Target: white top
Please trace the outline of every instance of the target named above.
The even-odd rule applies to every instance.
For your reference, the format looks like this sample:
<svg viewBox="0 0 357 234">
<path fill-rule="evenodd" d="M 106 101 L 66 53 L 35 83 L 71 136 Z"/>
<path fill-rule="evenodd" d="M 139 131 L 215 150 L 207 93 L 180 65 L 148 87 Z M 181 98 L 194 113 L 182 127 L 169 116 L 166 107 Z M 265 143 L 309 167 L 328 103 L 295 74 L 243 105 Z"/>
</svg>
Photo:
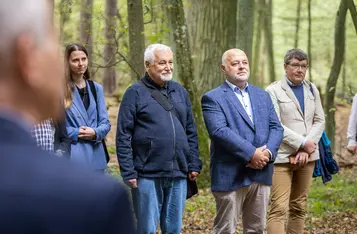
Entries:
<svg viewBox="0 0 357 234">
<path fill-rule="evenodd" d="M 347 132 L 348 144 L 348 146 L 355 146 L 357 145 L 356 141 L 357 133 L 357 94 L 356 94 L 353 99 L 351 112 L 350 115 Z"/>
</svg>

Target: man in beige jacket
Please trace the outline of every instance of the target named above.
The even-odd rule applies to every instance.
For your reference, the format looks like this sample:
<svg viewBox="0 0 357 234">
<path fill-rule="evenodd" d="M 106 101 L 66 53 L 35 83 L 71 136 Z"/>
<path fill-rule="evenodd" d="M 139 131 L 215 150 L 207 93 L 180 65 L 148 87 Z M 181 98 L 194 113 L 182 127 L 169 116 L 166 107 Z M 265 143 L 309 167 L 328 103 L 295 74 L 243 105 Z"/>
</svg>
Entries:
<svg viewBox="0 0 357 234">
<path fill-rule="evenodd" d="M 308 67 L 308 58 L 305 52 L 299 49 L 291 49 L 286 54 L 284 60 L 285 75 L 283 79 L 270 85 L 267 90 L 270 95 L 276 111 L 284 129 L 284 134 L 283 138 L 274 167 L 273 182 L 271 189 L 271 202 L 268 219 L 268 234 L 276 234 L 291 233 L 298 234 L 303 233 L 307 199 L 309 188 L 311 184 L 315 161 L 319 159 L 319 152 L 317 146 L 323 132 L 325 123 L 323 110 L 320 98 L 320 94 L 315 85 L 305 79 L 306 71 Z M 286 213 L 289 213 L 287 227 L 287 231 L 284 230 Z"/>
</svg>

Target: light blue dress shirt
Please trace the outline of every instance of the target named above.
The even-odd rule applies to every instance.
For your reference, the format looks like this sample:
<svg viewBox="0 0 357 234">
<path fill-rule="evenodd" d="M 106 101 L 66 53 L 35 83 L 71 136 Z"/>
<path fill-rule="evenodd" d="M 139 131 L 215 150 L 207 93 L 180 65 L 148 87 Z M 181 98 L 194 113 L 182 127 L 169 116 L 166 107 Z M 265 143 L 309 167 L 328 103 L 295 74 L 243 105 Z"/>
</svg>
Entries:
<svg viewBox="0 0 357 234">
<path fill-rule="evenodd" d="M 254 127 L 254 121 L 252 107 L 249 94 L 248 92 L 248 88 L 249 86 L 247 81 L 245 88 L 241 89 L 233 84 L 227 80 L 226 81 L 226 82 L 234 92 L 237 98 L 240 102 L 242 106 L 243 106 L 253 125 Z M 267 147 L 266 149 L 269 153 L 270 157 L 272 157 L 272 153 Z"/>
<path fill-rule="evenodd" d="M 250 119 L 254 126 L 253 112 L 248 91 L 248 88 L 249 86 L 247 82 L 246 85 L 243 89 L 241 89 L 228 81 L 227 79 L 226 82 L 234 92 L 236 96 L 245 110 Z"/>
</svg>

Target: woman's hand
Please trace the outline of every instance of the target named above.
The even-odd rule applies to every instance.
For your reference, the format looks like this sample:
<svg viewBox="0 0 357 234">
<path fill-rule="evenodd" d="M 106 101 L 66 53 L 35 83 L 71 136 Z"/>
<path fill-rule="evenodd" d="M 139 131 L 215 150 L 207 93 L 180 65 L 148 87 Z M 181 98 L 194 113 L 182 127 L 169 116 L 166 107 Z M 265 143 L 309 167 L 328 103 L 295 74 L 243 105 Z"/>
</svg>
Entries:
<svg viewBox="0 0 357 234">
<path fill-rule="evenodd" d="M 78 138 L 82 140 L 92 140 L 96 139 L 96 132 L 92 128 L 85 126 L 81 126 L 79 129 L 79 131 Z"/>
</svg>

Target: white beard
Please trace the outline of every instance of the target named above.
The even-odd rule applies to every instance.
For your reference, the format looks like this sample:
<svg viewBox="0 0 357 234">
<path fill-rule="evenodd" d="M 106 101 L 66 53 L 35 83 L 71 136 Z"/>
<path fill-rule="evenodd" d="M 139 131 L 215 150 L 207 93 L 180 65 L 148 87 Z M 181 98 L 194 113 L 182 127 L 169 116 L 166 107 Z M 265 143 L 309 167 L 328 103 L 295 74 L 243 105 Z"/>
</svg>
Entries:
<svg viewBox="0 0 357 234">
<path fill-rule="evenodd" d="M 160 79 L 165 82 L 170 81 L 172 78 L 172 73 L 171 73 L 164 75 L 160 74 Z"/>
</svg>

